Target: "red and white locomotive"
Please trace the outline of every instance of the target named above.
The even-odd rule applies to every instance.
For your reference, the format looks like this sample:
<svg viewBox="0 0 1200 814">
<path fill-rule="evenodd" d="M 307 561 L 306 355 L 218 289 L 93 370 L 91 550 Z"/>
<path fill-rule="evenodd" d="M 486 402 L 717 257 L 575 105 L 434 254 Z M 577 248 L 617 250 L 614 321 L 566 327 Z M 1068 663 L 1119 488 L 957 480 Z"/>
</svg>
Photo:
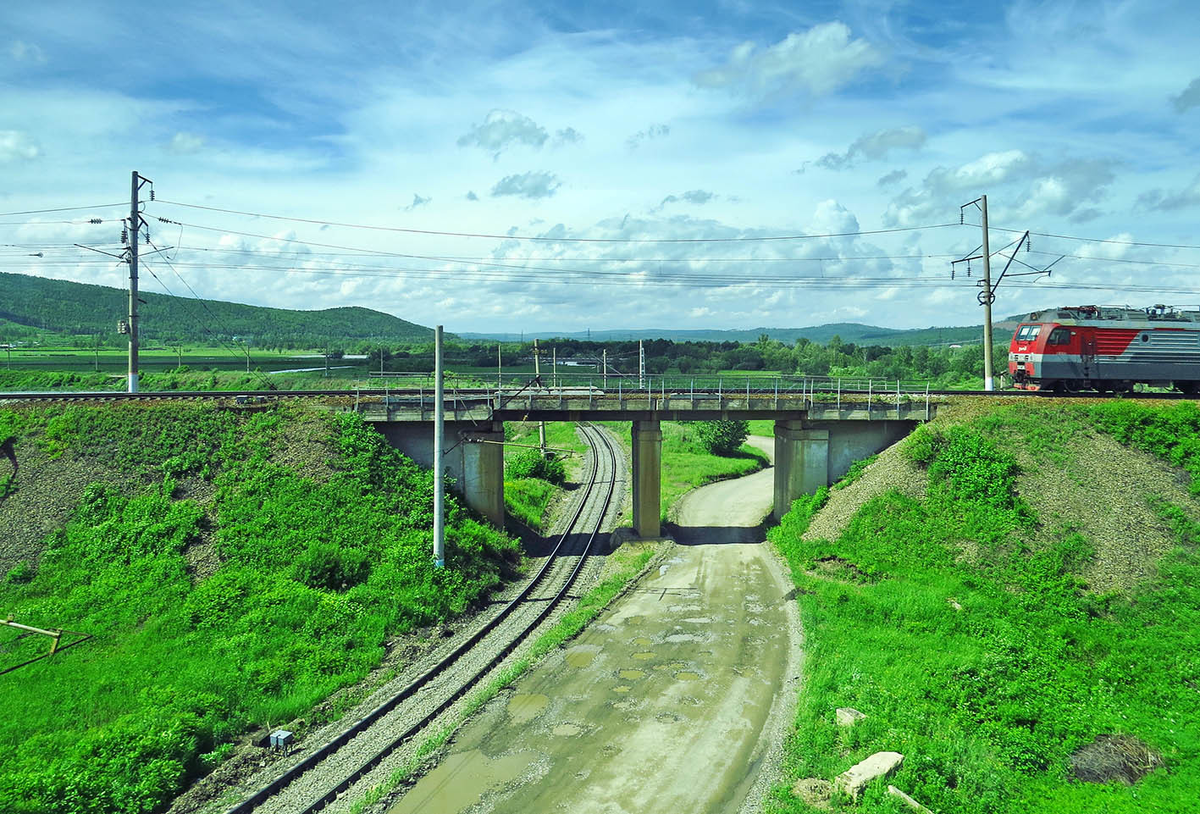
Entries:
<svg viewBox="0 0 1200 814">
<path fill-rule="evenodd" d="M 1015 387 L 1028 390 L 1063 390 L 1130 391 L 1136 383 L 1175 388 L 1185 393 L 1195 393 L 1200 387 L 1200 311 L 1178 311 L 1163 304 L 1144 309 L 1101 306 L 1066 307 L 1031 313 L 1016 329 L 1009 350 L 1009 373 Z"/>
</svg>

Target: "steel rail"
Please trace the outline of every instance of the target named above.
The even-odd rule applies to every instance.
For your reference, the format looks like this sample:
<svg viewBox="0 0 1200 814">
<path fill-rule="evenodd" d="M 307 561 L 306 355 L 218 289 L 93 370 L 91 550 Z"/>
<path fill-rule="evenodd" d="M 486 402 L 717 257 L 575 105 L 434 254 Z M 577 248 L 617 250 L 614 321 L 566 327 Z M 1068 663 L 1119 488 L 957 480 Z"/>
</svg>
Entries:
<svg viewBox="0 0 1200 814">
<path fill-rule="evenodd" d="M 601 442 L 592 441 L 594 462 L 589 482 L 571 519 L 555 547 L 537 574 L 501 612 L 428 670 L 359 719 L 350 727 L 245 799 L 227 810 L 227 814 L 248 814 L 339 750 L 355 737 L 413 695 L 495 629 L 514 610 L 523 603 L 542 580 L 557 559 L 565 543 L 572 534 L 597 485 L 600 468 L 599 452 L 602 445 L 608 453 L 612 474 L 596 524 L 576 564 L 560 590 L 541 610 L 533 621 L 472 676 L 434 709 L 361 763 L 348 775 L 334 784 L 299 813 L 310 814 L 321 810 L 403 744 L 409 740 L 478 683 L 481 678 L 505 658 L 540 625 L 573 586 L 600 530 L 615 492 L 616 472 L 616 453 L 606 433 L 589 428 Z"/>
</svg>

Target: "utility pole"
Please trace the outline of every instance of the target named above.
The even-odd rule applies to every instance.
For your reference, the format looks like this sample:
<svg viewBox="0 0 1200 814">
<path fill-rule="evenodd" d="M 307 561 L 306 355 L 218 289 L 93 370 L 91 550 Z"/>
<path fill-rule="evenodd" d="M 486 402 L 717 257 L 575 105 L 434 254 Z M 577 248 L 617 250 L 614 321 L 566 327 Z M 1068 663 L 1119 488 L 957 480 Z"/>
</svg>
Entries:
<svg viewBox="0 0 1200 814">
<path fill-rule="evenodd" d="M 994 391 L 993 358 L 992 302 L 994 298 L 991 285 L 989 237 L 988 232 L 988 211 L 986 195 L 982 195 L 980 199 L 981 204 L 982 250 L 984 274 L 984 296 L 982 301 L 985 309 L 984 330 L 984 391 Z"/>
<path fill-rule="evenodd" d="M 327 336 L 324 352 L 324 378 L 329 378 L 329 339 Z"/>
<path fill-rule="evenodd" d="M 142 179 L 137 171 L 133 171 L 131 177 L 131 200 L 129 226 L 129 254 L 128 259 L 130 272 L 129 283 L 129 315 L 128 392 L 137 393 L 139 372 L 138 363 L 139 339 L 138 292 L 138 241 L 141 223 L 138 195 Z"/>
<path fill-rule="evenodd" d="M 607 374 L 608 370 L 607 359 L 607 350 L 605 347 L 602 351 L 602 389 L 607 390 Z"/>
<path fill-rule="evenodd" d="M 556 387 L 558 386 L 557 371 L 557 366 L 556 347 L 552 347 L 552 386 Z"/>
<path fill-rule="evenodd" d="M 540 352 L 537 337 L 533 341 L 533 351 L 535 371 L 535 377 L 540 377 Z M 546 449 L 546 430 L 544 421 L 539 421 L 539 443 L 542 456 L 545 457 Z"/>
<path fill-rule="evenodd" d="M 444 544 L 444 488 L 443 465 L 444 421 L 444 393 L 443 370 L 443 326 L 439 325 L 435 329 L 435 416 L 433 457 L 434 471 L 434 556 L 436 568 L 443 568 L 445 563 Z"/>
<path fill-rule="evenodd" d="M 498 342 L 497 353 L 497 390 L 499 391 L 502 387 L 502 344 Z"/>
<path fill-rule="evenodd" d="M 639 340 L 639 389 L 645 388 L 644 376 L 645 378 L 645 363 L 644 344 L 642 340 Z"/>
<path fill-rule="evenodd" d="M 251 360 L 250 353 L 250 340 L 248 336 L 245 341 L 246 361 L 246 372 L 249 373 L 250 371 Z"/>
</svg>

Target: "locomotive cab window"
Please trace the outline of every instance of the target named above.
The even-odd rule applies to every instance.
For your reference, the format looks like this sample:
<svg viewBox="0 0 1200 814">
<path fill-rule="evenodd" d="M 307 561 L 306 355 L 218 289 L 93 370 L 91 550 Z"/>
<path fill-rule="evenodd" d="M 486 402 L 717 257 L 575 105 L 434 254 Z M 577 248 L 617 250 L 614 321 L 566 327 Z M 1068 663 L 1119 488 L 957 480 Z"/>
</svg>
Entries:
<svg viewBox="0 0 1200 814">
<path fill-rule="evenodd" d="M 1040 325 L 1026 325 L 1019 328 L 1017 338 L 1018 341 L 1031 341 L 1037 337 L 1040 331 Z"/>
<path fill-rule="evenodd" d="M 1047 344 L 1052 345 L 1065 345 L 1069 343 L 1070 339 L 1070 332 L 1064 328 L 1056 328 L 1051 333 L 1047 340 Z"/>
</svg>

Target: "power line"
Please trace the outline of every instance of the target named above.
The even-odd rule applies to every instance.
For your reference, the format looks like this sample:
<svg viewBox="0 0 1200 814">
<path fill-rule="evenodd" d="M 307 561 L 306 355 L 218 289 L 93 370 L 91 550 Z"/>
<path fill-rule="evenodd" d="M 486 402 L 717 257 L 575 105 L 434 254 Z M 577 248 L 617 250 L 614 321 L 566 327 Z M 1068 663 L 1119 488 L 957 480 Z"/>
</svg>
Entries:
<svg viewBox="0 0 1200 814">
<path fill-rule="evenodd" d="M 176 269 L 160 248 L 151 241 L 147 233 L 147 242 L 156 249 L 158 258 L 162 260 L 193 295 L 196 301 L 214 320 L 218 322 L 225 331 L 232 337 L 233 333 L 228 327 L 224 325 L 208 307 L 207 303 L 202 299 Z M 275 389 L 274 384 L 260 372 L 256 370 L 255 373 L 268 387 L 268 389 Z M 214 334 L 215 338 L 228 350 L 236 356 L 241 356 L 234 349 Z M 247 342 L 247 358 L 249 358 L 248 344 Z M 205 330 L 212 334 L 211 330 L 205 328 Z M 155 274 L 155 280 L 159 279 Z"/>
<path fill-rule="evenodd" d="M 59 208 L 20 211 L 0 213 L 0 217 L 14 216 L 18 215 L 39 214 L 70 211 L 88 209 L 99 209 L 128 206 L 128 201 L 123 202 L 119 202 L 86 206 L 63 207 Z"/>
<path fill-rule="evenodd" d="M 1041 237 L 1061 239 L 1083 242 L 1146 247 L 1184 249 L 1200 249 L 1200 245 L 1160 243 L 1091 238 L 1078 236 L 1048 233 L 1030 232 L 1030 234 Z M 990 229 L 1015 233 L 1022 233 L 1027 230 L 1014 229 L 992 225 Z"/>
<path fill-rule="evenodd" d="M 647 244 L 726 243 L 739 242 L 792 241 L 799 240 L 870 235 L 942 228 L 962 225 L 951 223 L 827 234 L 716 238 L 575 238 L 428 230 L 360 224 L 250 212 L 158 199 L 158 203 L 224 213 L 317 225 L 436 236 L 553 242 Z"/>
</svg>

